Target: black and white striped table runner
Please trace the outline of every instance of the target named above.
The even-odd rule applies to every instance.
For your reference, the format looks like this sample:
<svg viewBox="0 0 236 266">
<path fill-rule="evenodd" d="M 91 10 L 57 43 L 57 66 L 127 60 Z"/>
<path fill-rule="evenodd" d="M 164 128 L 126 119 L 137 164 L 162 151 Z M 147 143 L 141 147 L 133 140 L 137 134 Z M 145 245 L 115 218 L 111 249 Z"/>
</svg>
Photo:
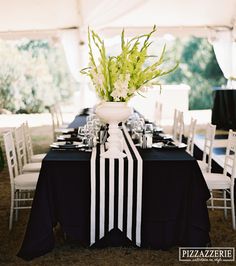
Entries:
<svg viewBox="0 0 236 266">
<path fill-rule="evenodd" d="M 123 149 L 127 156 L 126 158 L 112 159 L 105 159 L 100 157 L 100 153 L 104 152 L 104 145 L 93 148 L 91 159 L 91 202 L 90 225 L 90 245 L 92 245 L 110 231 L 115 228 L 116 228 L 125 233 L 130 240 L 135 242 L 137 246 L 141 246 L 141 224 L 142 202 L 142 178 L 143 174 L 142 159 L 131 138 L 124 124 L 122 125 L 123 133 Z"/>
</svg>

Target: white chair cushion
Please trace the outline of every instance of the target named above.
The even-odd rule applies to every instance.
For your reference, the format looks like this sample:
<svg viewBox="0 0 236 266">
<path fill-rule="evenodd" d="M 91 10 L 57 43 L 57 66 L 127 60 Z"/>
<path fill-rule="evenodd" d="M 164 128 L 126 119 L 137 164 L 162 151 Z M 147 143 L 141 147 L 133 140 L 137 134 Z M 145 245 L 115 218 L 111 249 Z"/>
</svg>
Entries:
<svg viewBox="0 0 236 266">
<path fill-rule="evenodd" d="M 216 189 L 225 189 L 230 188 L 231 182 L 231 178 L 223 174 L 211 173 L 205 173 L 203 174 L 206 181 L 207 185 L 209 189 L 209 190 Z"/>
<path fill-rule="evenodd" d="M 37 154 L 32 156 L 31 158 L 31 162 L 34 163 L 41 162 L 46 155 L 46 153 L 42 153 L 44 154 Z"/>
<path fill-rule="evenodd" d="M 36 188 L 36 186 L 38 179 L 39 173 L 26 173 L 28 174 L 23 174 L 19 175 L 14 178 L 15 187 L 16 189 L 27 190 L 32 189 L 32 190 Z"/>
<path fill-rule="evenodd" d="M 206 162 L 205 164 L 205 162 L 201 160 L 197 160 L 197 162 L 200 168 L 203 173 L 206 173 L 207 171 L 208 166 Z"/>
<path fill-rule="evenodd" d="M 22 171 L 23 173 L 32 172 L 39 172 L 41 168 L 41 163 L 31 163 L 24 165 Z"/>
</svg>

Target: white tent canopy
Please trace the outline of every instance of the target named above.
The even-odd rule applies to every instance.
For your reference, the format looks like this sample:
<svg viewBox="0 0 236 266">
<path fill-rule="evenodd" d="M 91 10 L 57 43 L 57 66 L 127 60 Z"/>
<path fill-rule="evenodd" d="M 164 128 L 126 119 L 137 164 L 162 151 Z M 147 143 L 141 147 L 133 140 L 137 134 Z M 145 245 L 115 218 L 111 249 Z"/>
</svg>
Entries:
<svg viewBox="0 0 236 266">
<path fill-rule="evenodd" d="M 221 27 L 233 28 L 236 17 L 236 0 L 144 0 L 49 0 L 23 0 L 19 1 L 9 0 L 0 0 L 0 31 L 1 35 L 11 35 L 12 33 L 25 34 L 30 32 L 39 34 L 41 32 L 49 33 L 64 29 L 77 29 L 87 28 L 88 25 L 97 29 L 103 30 L 111 35 L 124 27 L 131 30 L 138 30 L 152 27 L 155 23 L 161 30 L 189 32 L 194 31 L 203 33 L 210 28 L 223 28 Z"/>
<path fill-rule="evenodd" d="M 126 28 L 126 35 L 134 35 L 149 31 L 154 24 L 158 27 L 158 35 L 169 33 L 180 36 L 189 35 L 203 36 L 211 38 L 218 61 L 226 77 L 227 78 L 236 76 L 236 64 L 233 60 L 233 51 L 234 29 L 236 18 L 236 0 L 129 0 L 23 0 L 19 1 L 9 0 L 0 0 L 0 38 L 10 39 L 24 37 L 34 38 L 59 37 L 64 47 L 68 64 L 72 74 L 78 82 L 82 80 L 78 70 L 87 65 L 86 56 L 88 54 L 86 48 L 87 32 L 88 25 L 94 29 L 105 37 L 120 34 L 122 28 Z M 230 49 L 227 59 L 222 58 L 225 50 L 224 43 L 218 40 L 223 36 L 222 32 L 230 32 Z"/>
</svg>

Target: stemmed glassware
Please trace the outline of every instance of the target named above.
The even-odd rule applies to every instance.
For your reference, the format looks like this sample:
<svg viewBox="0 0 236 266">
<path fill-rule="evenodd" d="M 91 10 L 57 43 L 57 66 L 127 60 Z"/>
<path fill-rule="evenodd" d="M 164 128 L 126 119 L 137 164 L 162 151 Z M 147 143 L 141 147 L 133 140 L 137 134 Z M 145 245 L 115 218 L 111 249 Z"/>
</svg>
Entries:
<svg viewBox="0 0 236 266">
<path fill-rule="evenodd" d="M 93 119 L 97 119 L 97 118 L 96 114 L 91 114 L 86 117 L 86 122 L 91 121 L 95 120 Z"/>
<path fill-rule="evenodd" d="M 146 134 L 153 134 L 153 124 L 149 123 L 147 125 L 146 123 L 144 129 L 145 133 Z"/>
<path fill-rule="evenodd" d="M 84 146 L 88 148 L 86 151 L 91 151 L 92 148 L 95 147 L 99 138 L 99 132 L 101 128 L 101 121 L 95 116 L 97 115 L 91 114 L 93 115 L 89 115 L 86 119 L 86 123 L 83 127 L 79 127 L 78 130 L 78 136 L 82 137 L 82 142 Z"/>
<path fill-rule="evenodd" d="M 140 116 L 133 116 L 131 122 L 131 129 L 130 127 L 131 132 L 131 136 L 133 140 L 136 144 L 142 144 L 142 139 L 144 128 L 145 123 L 144 119 L 139 117 Z"/>
<path fill-rule="evenodd" d="M 145 124 L 144 131 L 144 135 L 146 139 L 146 146 L 147 148 L 151 148 L 152 147 L 153 139 L 153 124 L 149 123 L 147 124 Z"/>
</svg>

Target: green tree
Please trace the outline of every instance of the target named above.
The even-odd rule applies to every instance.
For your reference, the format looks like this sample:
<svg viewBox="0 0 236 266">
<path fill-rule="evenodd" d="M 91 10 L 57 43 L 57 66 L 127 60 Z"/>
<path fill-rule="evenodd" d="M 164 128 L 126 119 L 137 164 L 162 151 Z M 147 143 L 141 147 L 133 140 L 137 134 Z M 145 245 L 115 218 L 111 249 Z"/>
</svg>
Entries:
<svg viewBox="0 0 236 266">
<path fill-rule="evenodd" d="M 59 44 L 55 44 L 48 40 L 21 40 L 23 41 L 12 42 L 0 41 L 0 48 L 0 108 L 5 108 L 15 112 L 24 112 L 29 113 L 42 112 L 47 105 L 51 105 L 57 101 L 66 100 L 72 96 L 75 89 L 75 83 L 68 71 L 65 60 L 62 48 Z"/>
<path fill-rule="evenodd" d="M 179 39 L 175 44 L 177 47 L 175 53 L 178 51 L 180 55 L 180 63 L 179 67 L 175 72 L 171 73 L 163 79 L 165 83 L 171 84 L 182 83 L 188 84 L 191 88 L 189 100 L 189 109 L 208 109 L 212 107 L 212 87 L 216 86 L 220 86 L 226 83 L 226 81 L 220 68 L 219 67 L 212 47 L 206 39 L 200 38 L 192 37 L 182 43 Z"/>
</svg>

